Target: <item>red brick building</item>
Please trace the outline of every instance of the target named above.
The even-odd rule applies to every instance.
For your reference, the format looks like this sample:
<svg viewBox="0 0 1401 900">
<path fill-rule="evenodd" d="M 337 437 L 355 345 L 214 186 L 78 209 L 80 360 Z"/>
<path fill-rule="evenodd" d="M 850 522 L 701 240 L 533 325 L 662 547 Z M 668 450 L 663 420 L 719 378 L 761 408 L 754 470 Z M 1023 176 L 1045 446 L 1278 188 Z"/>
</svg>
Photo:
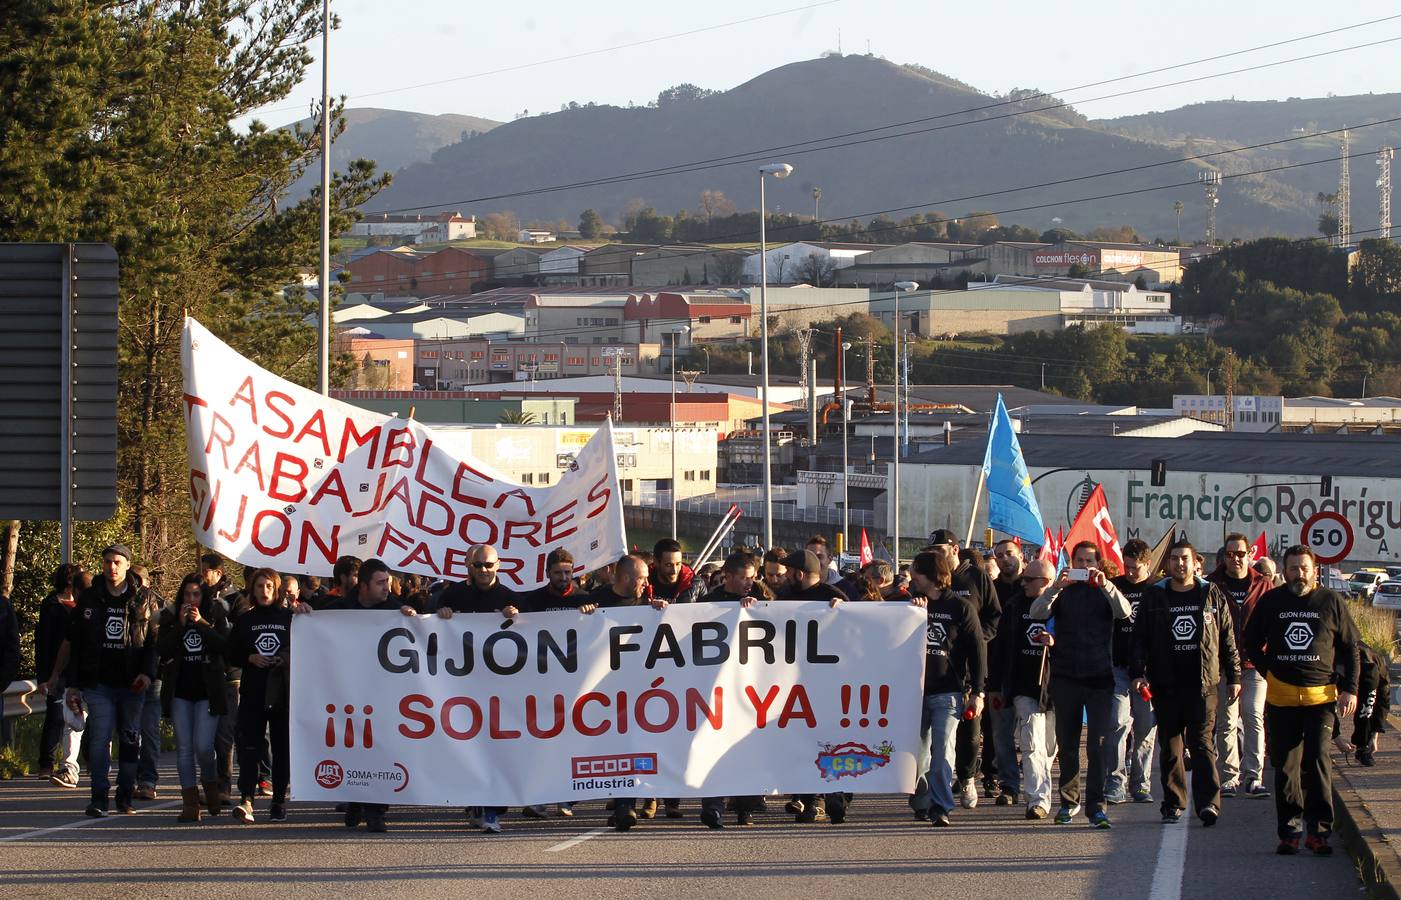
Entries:
<svg viewBox="0 0 1401 900">
<path fill-rule="evenodd" d="M 490 277 L 491 259 L 458 247 L 449 247 L 431 252 L 396 249 L 368 253 L 353 260 L 344 268 L 350 275 L 349 289 L 353 290 L 382 292 L 387 296 L 446 294 L 470 294 L 474 285 Z"/>
</svg>

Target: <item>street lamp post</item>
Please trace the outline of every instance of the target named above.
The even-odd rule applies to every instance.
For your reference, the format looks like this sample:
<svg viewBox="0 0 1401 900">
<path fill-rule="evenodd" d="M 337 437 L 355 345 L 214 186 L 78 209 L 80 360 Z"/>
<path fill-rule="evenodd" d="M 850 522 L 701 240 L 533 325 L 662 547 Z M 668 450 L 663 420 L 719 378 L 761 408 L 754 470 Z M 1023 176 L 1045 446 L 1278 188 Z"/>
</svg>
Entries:
<svg viewBox="0 0 1401 900">
<path fill-rule="evenodd" d="M 892 480 L 890 502 L 892 509 L 892 529 L 894 565 L 897 572 L 899 568 L 900 540 L 900 480 L 901 403 L 901 359 L 902 323 L 900 309 L 900 294 L 917 289 L 917 283 L 909 281 L 895 282 L 893 321 L 894 331 L 894 397 L 893 406 L 894 442 L 892 446 Z"/>
<path fill-rule="evenodd" d="M 689 326 L 678 326 L 665 332 L 671 337 L 670 369 L 671 381 L 670 422 L 671 458 L 671 538 L 676 541 L 678 525 L 676 446 L 676 381 L 675 377 L 676 347 L 678 336 L 689 331 Z"/>
<path fill-rule="evenodd" d="M 760 291 L 761 335 L 761 389 L 763 452 L 763 537 L 765 550 L 774 547 L 773 530 L 771 444 L 771 430 L 769 400 L 769 332 L 767 310 L 766 177 L 771 176 L 780 179 L 792 174 L 793 166 L 785 163 L 774 163 L 759 167 L 760 181 Z"/>
<path fill-rule="evenodd" d="M 849 514 L 849 460 L 848 456 L 849 414 L 850 406 L 846 397 L 845 381 L 846 365 L 846 352 L 852 348 L 852 344 L 844 341 L 841 345 L 841 383 L 838 387 L 843 431 L 842 450 L 842 500 L 843 506 L 842 529 L 842 541 L 844 551 L 849 553 L 850 543 Z"/>
</svg>

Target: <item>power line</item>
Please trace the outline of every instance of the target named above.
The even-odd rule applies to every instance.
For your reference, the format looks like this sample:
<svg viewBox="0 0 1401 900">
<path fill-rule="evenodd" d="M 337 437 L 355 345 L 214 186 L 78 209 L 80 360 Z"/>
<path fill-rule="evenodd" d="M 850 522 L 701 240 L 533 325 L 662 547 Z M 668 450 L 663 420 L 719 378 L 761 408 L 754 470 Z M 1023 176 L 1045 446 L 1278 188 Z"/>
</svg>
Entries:
<svg viewBox="0 0 1401 900">
<path fill-rule="evenodd" d="M 772 153 L 811 154 L 974 125 L 1038 114 L 1070 107 L 1070 102 L 1062 101 L 1050 105 L 971 120 L 949 123 L 887 135 L 875 134 L 898 126 L 886 125 L 798 143 L 755 150 L 664 167 L 555 185 L 487 195 L 440 203 L 366 211 L 370 214 L 413 212 L 602 186 L 703 171 L 754 162 Z M 1401 41 L 1401 35 L 1380 40 L 1212 74 L 1079 100 L 1081 104 L 1126 96 L 1310 60 Z M 975 112 L 992 107 L 981 107 L 910 121 L 915 123 Z M 874 136 L 817 147 L 807 145 L 868 133 Z M 992 106 L 1024 102 L 1017 100 L 1001 102 Z"/>
</svg>

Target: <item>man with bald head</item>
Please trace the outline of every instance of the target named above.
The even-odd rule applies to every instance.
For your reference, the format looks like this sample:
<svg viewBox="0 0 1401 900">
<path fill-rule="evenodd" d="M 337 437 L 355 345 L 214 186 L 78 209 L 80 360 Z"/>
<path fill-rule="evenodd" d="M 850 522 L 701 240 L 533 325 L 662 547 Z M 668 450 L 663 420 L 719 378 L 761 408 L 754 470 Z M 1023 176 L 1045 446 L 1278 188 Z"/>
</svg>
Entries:
<svg viewBox="0 0 1401 900">
<path fill-rule="evenodd" d="M 468 580 L 455 583 L 447 588 L 439 595 L 437 612 L 440 617 L 450 619 L 454 613 L 501 613 L 509 618 L 514 617 L 518 610 L 518 598 L 515 593 L 500 583 L 498 577 L 499 557 L 495 548 L 485 543 L 470 547 L 468 554 L 470 573 Z"/>
<path fill-rule="evenodd" d="M 1026 819 L 1041 820 L 1049 814 L 1052 795 L 1051 766 L 1056 754 L 1054 715 L 1045 699 L 1046 679 L 1045 655 L 1050 638 L 1042 621 L 1031 616 L 1031 605 L 1055 576 L 1054 567 L 1048 560 L 1036 559 L 1025 564 L 1018 581 L 1018 591 L 1007 596 L 999 624 L 1003 640 L 998 641 L 999 657 L 990 662 L 989 694 L 1000 698 L 1000 703 L 1014 714 L 1015 727 L 1022 752 L 1020 772 L 998 772 L 1003 784 L 1016 791 L 1018 780 L 1026 807 Z"/>
</svg>

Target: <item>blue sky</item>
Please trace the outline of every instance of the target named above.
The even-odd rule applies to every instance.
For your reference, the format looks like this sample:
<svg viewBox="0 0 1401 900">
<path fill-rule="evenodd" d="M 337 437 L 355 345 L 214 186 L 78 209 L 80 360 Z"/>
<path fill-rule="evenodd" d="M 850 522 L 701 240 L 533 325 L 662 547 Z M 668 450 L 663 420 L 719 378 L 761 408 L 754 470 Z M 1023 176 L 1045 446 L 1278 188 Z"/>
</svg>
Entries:
<svg viewBox="0 0 1401 900">
<path fill-rule="evenodd" d="M 705 4 L 630 0 L 485 4 L 444 0 L 332 0 L 343 27 L 332 35 L 331 92 L 347 95 L 349 107 L 383 107 L 430 113 L 461 113 L 508 121 L 521 111 L 548 112 L 569 101 L 608 103 L 647 102 L 665 87 L 684 82 L 726 90 L 780 65 L 816 57 L 840 44 L 846 54 L 872 52 L 895 62 L 919 63 L 988 91 L 1003 92 L 1015 87 L 1059 90 L 1401 13 L 1401 3 L 1322 4 L 1295 0 L 1136 4 L 1095 0 L 984 0 L 980 3 L 900 0 L 711 0 Z M 1213 99 L 1267 99 L 1401 91 L 1400 42 L 1115 99 L 1075 105 L 1091 119 L 1166 108 Z M 1197 66 L 1065 95 L 1073 102 L 1108 92 L 1157 84 L 1401 36 L 1401 19 Z M 278 126 L 303 116 L 319 90 L 319 62 L 289 99 L 257 116 Z M 580 59 L 545 61 L 595 51 Z M 698 28 L 702 33 L 666 39 Z"/>
</svg>

